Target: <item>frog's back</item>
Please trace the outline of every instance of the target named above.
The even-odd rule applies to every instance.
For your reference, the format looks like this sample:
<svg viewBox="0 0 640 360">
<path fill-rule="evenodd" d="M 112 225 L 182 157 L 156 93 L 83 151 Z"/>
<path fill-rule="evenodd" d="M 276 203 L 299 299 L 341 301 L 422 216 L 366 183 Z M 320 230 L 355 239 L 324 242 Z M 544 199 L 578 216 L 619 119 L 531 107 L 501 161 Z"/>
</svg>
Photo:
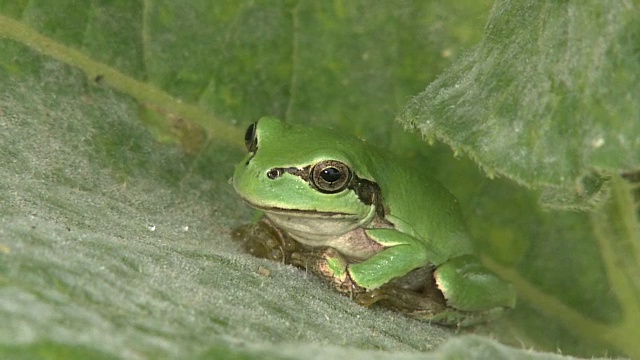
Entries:
<svg viewBox="0 0 640 360">
<path fill-rule="evenodd" d="M 412 167 L 404 162 L 387 154 L 380 154 L 385 161 L 373 170 L 373 175 L 381 189 L 386 212 L 386 218 L 393 223 L 396 229 L 414 236 L 422 240 L 435 252 L 434 262 L 438 264 L 458 255 L 468 254 L 473 252 L 472 242 L 457 200 L 444 186 L 434 179 L 422 168 Z"/>
</svg>

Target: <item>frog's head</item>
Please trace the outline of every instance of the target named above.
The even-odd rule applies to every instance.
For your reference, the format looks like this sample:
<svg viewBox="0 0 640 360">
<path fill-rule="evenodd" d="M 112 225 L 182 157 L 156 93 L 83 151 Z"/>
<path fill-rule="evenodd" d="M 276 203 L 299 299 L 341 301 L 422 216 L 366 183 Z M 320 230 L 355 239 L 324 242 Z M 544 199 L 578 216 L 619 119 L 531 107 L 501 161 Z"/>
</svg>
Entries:
<svg viewBox="0 0 640 360">
<path fill-rule="evenodd" d="M 335 232 L 344 232 L 372 219 L 380 202 L 380 191 L 367 170 L 370 161 L 362 140 L 328 129 L 311 128 L 287 124 L 273 117 L 265 117 L 248 127 L 245 136 L 245 141 L 249 154 L 237 165 L 233 178 L 233 185 L 237 193 L 252 206 L 263 211 L 280 226 L 288 230 L 293 226 L 302 226 L 301 222 L 306 222 L 310 225 L 326 227 L 322 229 L 308 229 L 308 231 L 331 232 L 327 227 L 336 227 Z M 323 224 L 311 224 L 317 219 L 323 219 Z"/>
</svg>

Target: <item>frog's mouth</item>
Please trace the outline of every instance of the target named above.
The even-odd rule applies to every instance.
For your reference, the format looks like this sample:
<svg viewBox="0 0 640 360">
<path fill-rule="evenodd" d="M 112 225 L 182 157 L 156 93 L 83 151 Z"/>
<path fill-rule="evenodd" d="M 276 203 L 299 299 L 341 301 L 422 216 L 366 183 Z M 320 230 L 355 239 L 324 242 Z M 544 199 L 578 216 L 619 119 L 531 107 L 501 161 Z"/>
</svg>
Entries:
<svg viewBox="0 0 640 360">
<path fill-rule="evenodd" d="M 353 213 L 339 212 L 319 211 L 315 210 L 293 209 L 282 208 L 261 206 L 257 205 L 245 200 L 250 206 L 267 214 L 274 214 L 280 216 L 289 216 L 299 218 L 339 218 L 343 219 L 356 218 L 359 216 Z"/>
</svg>

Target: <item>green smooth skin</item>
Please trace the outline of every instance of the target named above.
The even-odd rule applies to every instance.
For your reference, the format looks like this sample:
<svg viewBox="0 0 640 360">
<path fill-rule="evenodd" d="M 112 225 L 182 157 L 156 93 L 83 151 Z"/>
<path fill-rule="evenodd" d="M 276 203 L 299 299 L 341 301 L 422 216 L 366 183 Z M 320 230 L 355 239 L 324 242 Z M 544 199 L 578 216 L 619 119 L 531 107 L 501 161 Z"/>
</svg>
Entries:
<svg viewBox="0 0 640 360">
<path fill-rule="evenodd" d="M 331 247 L 349 259 L 346 271 L 354 284 L 368 291 L 375 290 L 419 267 L 432 266 L 435 283 L 446 299 L 446 310 L 424 318 L 447 324 L 463 324 L 471 319 L 484 319 L 483 313 L 490 317 L 501 309 L 514 307 L 515 294 L 511 286 L 484 267 L 473 253 L 472 243 L 456 199 L 439 183 L 428 175 L 433 171 L 428 167 L 410 167 L 387 152 L 340 131 L 291 125 L 272 117 L 263 117 L 257 123 L 255 133 L 258 146 L 237 165 L 233 178 L 233 185 L 237 193 L 252 206 L 263 211 L 273 224 L 302 244 L 312 247 Z M 348 188 L 336 193 L 324 193 L 313 187 L 308 178 L 286 172 L 274 178 L 266 175 L 275 168 L 290 168 L 305 169 L 325 160 L 337 160 L 347 165 L 355 177 L 377 184 L 382 200 L 368 203 L 360 198 L 354 189 Z M 353 240 L 352 234 L 361 234 L 358 240 Z"/>
</svg>

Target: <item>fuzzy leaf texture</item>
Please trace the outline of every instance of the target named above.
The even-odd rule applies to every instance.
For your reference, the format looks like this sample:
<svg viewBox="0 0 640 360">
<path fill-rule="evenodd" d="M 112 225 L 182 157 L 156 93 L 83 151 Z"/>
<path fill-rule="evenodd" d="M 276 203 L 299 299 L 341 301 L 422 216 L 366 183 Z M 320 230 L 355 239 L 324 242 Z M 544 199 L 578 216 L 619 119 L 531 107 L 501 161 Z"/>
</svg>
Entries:
<svg viewBox="0 0 640 360">
<path fill-rule="evenodd" d="M 603 6 L 594 2 L 512 2 L 424 1 L 381 3 L 346 1 L 143 1 L 0 0 L 0 358 L 103 359 L 187 358 L 306 359 L 333 357 L 379 359 L 391 358 L 562 359 L 555 351 L 584 357 L 625 355 L 640 358 L 636 337 L 639 322 L 637 183 L 633 170 L 638 169 L 637 74 L 637 3 L 621 2 Z M 459 198 L 485 264 L 515 285 L 519 298 L 518 307 L 495 323 L 458 333 L 378 308 L 362 308 L 298 269 L 249 257 L 228 236 L 233 228 L 251 221 L 252 213 L 233 192 L 228 180 L 244 152 L 242 141 L 245 126 L 266 114 L 294 122 L 333 127 L 353 133 L 430 168 Z M 396 114 L 457 150 L 455 157 L 445 145 L 429 146 L 391 121 Z M 491 180 L 478 167 L 503 177 Z M 564 21 L 565 31 L 549 25 Z M 590 210 L 569 213 L 562 208 Z M 545 40 L 552 48 L 537 46 Z"/>
</svg>

